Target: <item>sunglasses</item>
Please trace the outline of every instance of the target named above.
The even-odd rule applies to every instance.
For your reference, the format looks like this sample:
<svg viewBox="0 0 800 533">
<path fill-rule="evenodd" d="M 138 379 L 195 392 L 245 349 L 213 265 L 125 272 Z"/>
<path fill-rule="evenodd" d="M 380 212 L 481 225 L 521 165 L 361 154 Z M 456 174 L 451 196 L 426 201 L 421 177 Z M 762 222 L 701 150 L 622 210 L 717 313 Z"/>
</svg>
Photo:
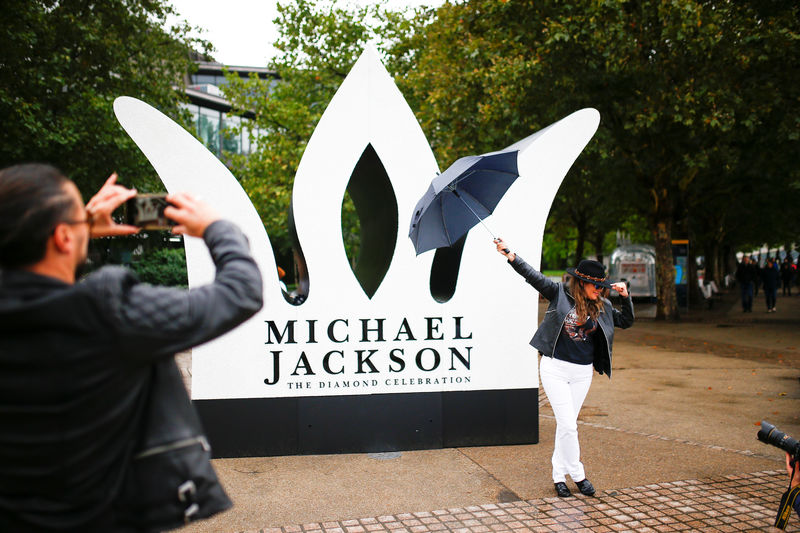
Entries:
<svg viewBox="0 0 800 533">
<path fill-rule="evenodd" d="M 584 281 L 585 284 L 593 287 L 597 290 L 603 290 L 605 287 L 602 285 L 597 283 L 585 282 Z"/>
</svg>

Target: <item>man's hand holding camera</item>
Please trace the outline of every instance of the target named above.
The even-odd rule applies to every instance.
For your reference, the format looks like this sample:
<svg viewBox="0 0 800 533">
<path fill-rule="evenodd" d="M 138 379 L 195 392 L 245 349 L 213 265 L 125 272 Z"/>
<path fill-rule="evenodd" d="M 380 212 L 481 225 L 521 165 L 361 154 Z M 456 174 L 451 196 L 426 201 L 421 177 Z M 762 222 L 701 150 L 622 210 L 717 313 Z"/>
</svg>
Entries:
<svg viewBox="0 0 800 533">
<path fill-rule="evenodd" d="M 116 183 L 118 176 L 114 172 L 106 181 L 99 191 L 92 197 L 86 205 L 86 211 L 91 230 L 91 238 L 131 235 L 139 232 L 141 228 L 134 225 L 117 223 L 112 217 L 112 213 L 125 202 L 137 196 L 137 190 L 129 189 Z M 188 193 L 167 194 L 166 200 L 171 204 L 164 209 L 164 215 L 178 224 L 172 228 L 173 233 L 202 238 L 207 227 L 212 223 L 220 219 L 218 213 L 209 206 Z"/>
<path fill-rule="evenodd" d="M 136 196 L 137 192 L 135 189 L 129 189 L 121 185 L 116 184 L 117 174 L 113 172 L 101 188 L 89 201 L 86 205 L 86 212 L 89 219 L 91 236 L 93 238 L 129 235 L 139 233 L 139 228 L 135 226 L 116 223 L 111 216 L 113 211 L 129 199 Z"/>
</svg>

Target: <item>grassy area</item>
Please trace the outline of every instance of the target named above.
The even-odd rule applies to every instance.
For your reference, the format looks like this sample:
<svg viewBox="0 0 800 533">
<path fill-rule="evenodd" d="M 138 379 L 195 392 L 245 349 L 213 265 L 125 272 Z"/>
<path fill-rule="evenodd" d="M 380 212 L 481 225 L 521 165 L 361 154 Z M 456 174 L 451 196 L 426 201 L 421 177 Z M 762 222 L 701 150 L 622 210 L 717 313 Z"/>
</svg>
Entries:
<svg viewBox="0 0 800 533">
<path fill-rule="evenodd" d="M 545 270 L 541 272 L 546 276 L 561 277 L 564 272 L 563 270 Z"/>
</svg>

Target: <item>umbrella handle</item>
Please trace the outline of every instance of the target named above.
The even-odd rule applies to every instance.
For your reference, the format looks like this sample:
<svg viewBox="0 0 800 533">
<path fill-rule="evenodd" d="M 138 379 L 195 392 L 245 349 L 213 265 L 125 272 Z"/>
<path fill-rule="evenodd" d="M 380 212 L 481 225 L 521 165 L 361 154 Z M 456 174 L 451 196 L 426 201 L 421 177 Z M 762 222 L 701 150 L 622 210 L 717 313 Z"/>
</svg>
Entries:
<svg viewBox="0 0 800 533">
<path fill-rule="evenodd" d="M 508 248 L 503 248 L 503 250 L 502 251 L 507 254 L 511 252 L 510 251 Z M 497 238 L 495 238 L 494 237 L 493 242 L 497 242 L 501 239 Z"/>
</svg>

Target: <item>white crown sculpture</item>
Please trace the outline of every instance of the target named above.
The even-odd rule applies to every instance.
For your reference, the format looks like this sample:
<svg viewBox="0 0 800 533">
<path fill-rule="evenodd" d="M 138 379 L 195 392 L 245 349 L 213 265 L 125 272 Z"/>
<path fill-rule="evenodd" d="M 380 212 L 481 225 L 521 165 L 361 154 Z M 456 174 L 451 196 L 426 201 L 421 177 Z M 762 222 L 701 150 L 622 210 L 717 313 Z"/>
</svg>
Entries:
<svg viewBox="0 0 800 533">
<path fill-rule="evenodd" d="M 244 191 L 226 167 L 188 132 L 149 105 L 129 97 L 118 98 L 113 107 L 120 122 L 147 157 L 169 191 L 190 191 L 206 200 L 245 231 L 264 278 L 264 309 L 232 332 L 193 350 L 192 395 L 194 399 L 260 398 L 538 388 L 536 352 L 528 343 L 537 325 L 537 293 L 510 269 L 483 228 L 470 232 L 464 246 L 455 292 L 447 302 L 437 302 L 429 291 L 433 252 L 417 256 L 406 232 L 414 206 L 438 171 L 435 158 L 417 120 L 373 49 L 367 47 L 333 98 L 309 141 L 296 175 L 293 193 L 295 228 L 307 263 L 310 291 L 303 305 L 293 306 L 282 297 L 273 251 L 260 218 Z M 517 143 L 520 176 L 488 219 L 494 230 L 533 265 L 538 266 L 545 220 L 563 177 L 598 127 L 599 113 L 585 108 Z M 386 238 L 395 243 L 390 267 L 370 299 L 349 266 L 341 233 L 341 204 L 355 166 L 369 145 L 381 161 L 397 199 L 398 225 Z M 185 242 L 190 287 L 209 283 L 215 271 L 203 242 L 188 237 Z M 280 361 L 276 380 L 275 361 Z"/>
</svg>

